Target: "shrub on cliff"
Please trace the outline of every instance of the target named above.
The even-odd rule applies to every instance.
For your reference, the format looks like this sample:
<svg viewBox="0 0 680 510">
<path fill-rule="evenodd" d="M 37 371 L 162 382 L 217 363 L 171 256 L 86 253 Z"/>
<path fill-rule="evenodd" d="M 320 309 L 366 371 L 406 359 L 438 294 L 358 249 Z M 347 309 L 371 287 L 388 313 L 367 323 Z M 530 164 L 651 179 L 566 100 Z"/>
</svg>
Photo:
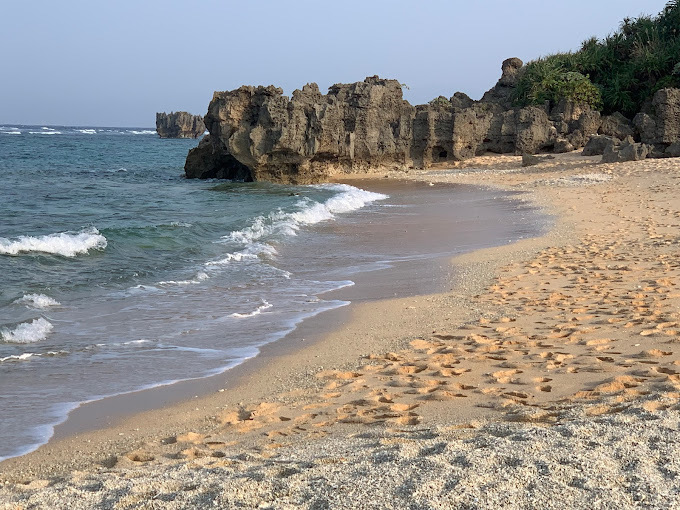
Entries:
<svg viewBox="0 0 680 510">
<path fill-rule="evenodd" d="M 588 76 L 572 70 L 566 65 L 561 55 L 554 56 L 530 62 L 522 71 L 516 87 L 513 98 L 515 102 L 524 106 L 530 104 L 541 105 L 547 102 L 552 106 L 562 99 L 570 100 L 575 102 L 587 104 L 596 109 L 601 107 L 601 92 L 591 81 Z"/>
<path fill-rule="evenodd" d="M 631 117 L 641 109 L 643 104 L 650 99 L 656 91 L 664 87 L 680 87 L 680 72 L 678 59 L 680 54 L 680 1 L 674 0 L 668 2 L 663 10 L 656 16 L 643 16 L 623 19 L 618 31 L 600 40 L 593 38 L 585 41 L 577 52 L 556 54 L 528 63 L 520 79 L 514 98 L 517 105 L 533 104 L 547 100 L 554 101 L 559 94 L 566 94 L 562 97 L 586 97 L 587 102 L 597 99 L 586 81 L 575 75 L 571 78 L 566 77 L 571 73 L 577 73 L 586 78 L 601 92 L 602 108 L 605 113 L 621 112 Z"/>
<path fill-rule="evenodd" d="M 451 101 L 447 98 L 443 96 L 438 96 L 438 97 L 434 99 L 429 102 L 429 105 L 436 108 L 448 108 L 452 106 L 452 105 Z"/>
</svg>

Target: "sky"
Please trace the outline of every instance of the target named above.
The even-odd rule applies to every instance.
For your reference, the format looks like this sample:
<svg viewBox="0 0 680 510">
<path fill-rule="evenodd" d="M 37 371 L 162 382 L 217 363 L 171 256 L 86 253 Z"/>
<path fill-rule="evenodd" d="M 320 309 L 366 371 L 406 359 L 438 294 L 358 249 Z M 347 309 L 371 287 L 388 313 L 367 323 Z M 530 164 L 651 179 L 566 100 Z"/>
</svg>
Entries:
<svg viewBox="0 0 680 510">
<path fill-rule="evenodd" d="M 360 81 L 372 75 L 396 79 L 407 86 L 404 98 L 413 104 L 422 104 L 440 95 L 449 97 L 459 90 L 477 99 L 499 79 L 502 60 L 514 56 L 526 61 L 559 51 L 577 50 L 583 40 L 593 36 L 602 38 L 616 30 L 623 18 L 660 12 L 667 0 L 572 0 L 568 1 L 513 0 L 342 0 L 334 2 L 299 0 L 220 1 L 214 0 L 118 0 L 105 2 L 89 0 L 0 0 L 0 124 L 154 127 L 156 111 L 184 111 L 204 115 L 214 91 L 232 90 L 242 85 L 278 85 L 288 95 L 308 82 L 316 82 L 323 92 L 332 84 Z"/>
</svg>

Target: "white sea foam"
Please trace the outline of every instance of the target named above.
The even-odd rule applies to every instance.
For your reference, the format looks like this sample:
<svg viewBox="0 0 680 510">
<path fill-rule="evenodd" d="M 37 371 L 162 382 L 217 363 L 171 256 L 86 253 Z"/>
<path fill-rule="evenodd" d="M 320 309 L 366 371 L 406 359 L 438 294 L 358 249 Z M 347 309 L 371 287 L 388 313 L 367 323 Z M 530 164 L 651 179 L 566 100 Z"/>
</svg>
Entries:
<svg viewBox="0 0 680 510">
<path fill-rule="evenodd" d="M 33 343 L 38 342 L 46 338 L 53 328 L 53 324 L 41 317 L 30 322 L 19 324 L 15 329 L 11 330 L 7 328 L 0 329 L 0 339 L 7 343 Z"/>
<path fill-rule="evenodd" d="M 127 133 L 138 135 L 145 135 L 156 134 L 158 133 L 154 130 L 128 130 Z"/>
<path fill-rule="evenodd" d="M 19 355 L 12 355 L 0 358 L 0 362 L 11 361 L 23 361 L 28 359 L 34 356 L 39 356 L 38 354 L 34 353 L 23 353 Z"/>
<path fill-rule="evenodd" d="M 233 253 L 229 253 L 223 258 L 218 260 L 205 263 L 205 266 L 217 266 L 226 265 L 235 262 L 240 262 L 244 260 L 257 260 L 260 255 L 276 255 L 275 247 L 261 243 L 252 243 L 244 250 Z"/>
<path fill-rule="evenodd" d="M 121 296 L 126 297 L 132 295 L 147 293 L 156 293 L 161 291 L 159 288 L 149 285 L 140 284 L 129 288 L 124 291 L 120 292 L 114 292 L 113 295 L 116 296 Z"/>
<path fill-rule="evenodd" d="M 319 189 L 330 189 L 340 192 L 322 203 L 306 198 L 298 203 L 302 210 L 291 213 L 286 213 L 280 210 L 273 212 L 268 215 L 255 218 L 252 225 L 242 230 L 235 231 L 227 235 L 223 239 L 244 244 L 248 244 L 263 237 L 271 235 L 295 235 L 302 225 L 309 225 L 332 219 L 338 214 L 346 213 L 359 209 L 372 202 L 387 199 L 387 195 L 368 191 L 344 184 L 314 186 Z"/>
<path fill-rule="evenodd" d="M 83 254 L 93 249 L 102 250 L 107 246 L 107 239 L 95 228 L 91 228 L 87 230 L 77 233 L 68 233 L 70 232 L 56 233 L 38 237 L 26 236 L 21 236 L 15 239 L 0 238 L 0 255 L 17 255 L 20 253 L 39 252 L 59 255 L 67 257 L 74 257 L 79 254 Z"/>
<path fill-rule="evenodd" d="M 172 280 L 166 281 L 162 281 L 158 282 L 158 285 L 162 285 L 166 286 L 171 285 L 181 285 L 179 286 L 187 285 L 198 284 L 210 278 L 205 272 L 199 272 L 194 279 L 190 280 L 186 280 L 176 281 Z"/>
<path fill-rule="evenodd" d="M 29 134 L 49 135 L 59 135 L 63 133 L 59 131 L 58 131 L 29 131 Z M 44 128 L 42 129 L 46 129 L 48 128 Z"/>
<path fill-rule="evenodd" d="M 2 131 L 2 133 L 12 135 L 21 135 L 21 131 L 15 130 L 13 131 Z"/>
<path fill-rule="evenodd" d="M 95 129 L 78 129 L 77 131 L 83 134 L 91 134 L 93 135 L 97 133 L 97 130 Z"/>
<path fill-rule="evenodd" d="M 138 345 L 142 345 L 152 343 L 152 340 L 142 339 L 137 339 L 139 340 L 134 340 L 122 342 L 106 343 L 102 343 L 94 344 L 94 347 L 101 348 L 111 348 L 125 346 Z"/>
<path fill-rule="evenodd" d="M 124 342 L 123 341 L 122 345 L 139 345 L 144 344 L 151 343 L 151 341 L 146 339 L 138 339 L 140 340 L 135 340 Z"/>
<path fill-rule="evenodd" d="M 263 299 L 262 305 L 258 306 L 255 310 L 249 313 L 233 313 L 229 316 L 236 318 L 247 318 L 255 316 L 261 314 L 265 310 L 272 308 L 273 305 L 264 300 Z"/>
<path fill-rule="evenodd" d="M 24 361 L 36 357 L 47 357 L 62 356 L 68 354 L 68 351 L 50 351 L 42 353 L 35 353 L 29 352 L 23 353 L 19 355 L 11 355 L 4 357 L 0 357 L 0 362 L 13 361 Z"/>
<path fill-rule="evenodd" d="M 42 294 L 28 294 L 14 301 L 15 304 L 22 304 L 27 306 L 31 308 L 40 309 L 46 309 L 55 306 L 59 306 L 62 304 L 50 297 Z"/>
</svg>

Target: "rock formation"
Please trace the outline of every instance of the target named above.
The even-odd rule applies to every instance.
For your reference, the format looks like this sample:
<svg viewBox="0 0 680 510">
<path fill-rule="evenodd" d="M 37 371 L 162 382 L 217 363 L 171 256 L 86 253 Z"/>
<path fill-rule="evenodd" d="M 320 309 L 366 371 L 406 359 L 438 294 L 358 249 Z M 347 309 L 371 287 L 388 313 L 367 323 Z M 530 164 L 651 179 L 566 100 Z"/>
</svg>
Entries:
<svg viewBox="0 0 680 510">
<path fill-rule="evenodd" d="M 161 113 L 156 113 L 156 130 L 161 138 L 197 138 L 205 134 L 206 128 L 201 116 L 191 114 L 186 112 L 180 111 L 181 112 Z"/>
<path fill-rule="evenodd" d="M 293 92 L 292 98 L 284 96 L 281 88 L 244 86 L 232 91 L 214 93 L 204 122 L 210 134 L 186 157 L 185 172 L 188 178 L 221 178 L 303 184 L 324 181 L 335 175 L 346 173 L 418 168 L 461 160 L 489 151 L 498 153 L 533 154 L 543 151 L 566 152 L 582 148 L 594 136 L 586 153 L 604 154 L 606 150 L 614 151 L 606 157 L 611 161 L 676 153 L 680 127 L 680 90 L 666 89 L 658 92 L 649 113 L 641 114 L 631 121 L 619 114 L 604 117 L 587 106 L 563 100 L 550 110 L 545 106 L 513 107 L 510 100 L 523 64 L 518 58 L 503 61 L 502 75 L 497 84 L 477 102 L 459 91 L 448 100 L 442 97 L 426 105 L 413 106 L 404 100 L 400 82 L 374 76 L 357 83 L 333 85 L 325 96 L 313 82 Z M 636 137 L 624 144 L 626 137 Z"/>
<path fill-rule="evenodd" d="M 659 90 L 653 97 L 650 112 L 639 112 L 631 122 L 620 114 L 616 113 L 604 118 L 599 130 L 603 135 L 592 137 L 584 149 L 583 155 L 603 154 L 603 162 L 611 162 L 634 161 L 650 157 L 680 157 L 680 89 L 667 88 Z"/>
<path fill-rule="evenodd" d="M 605 163 L 614 163 L 632 161 L 637 161 L 645 159 L 650 153 L 650 146 L 646 144 L 634 142 L 633 138 L 629 136 L 620 143 L 607 145 L 603 153 L 602 162 Z"/>
</svg>

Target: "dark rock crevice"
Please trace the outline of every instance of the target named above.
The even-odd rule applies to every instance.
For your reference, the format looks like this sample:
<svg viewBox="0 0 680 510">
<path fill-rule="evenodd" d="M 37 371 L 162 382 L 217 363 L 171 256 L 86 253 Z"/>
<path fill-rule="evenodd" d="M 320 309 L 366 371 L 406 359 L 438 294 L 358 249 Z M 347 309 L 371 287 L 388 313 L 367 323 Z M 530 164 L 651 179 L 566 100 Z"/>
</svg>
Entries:
<svg viewBox="0 0 680 510">
<path fill-rule="evenodd" d="M 206 179 L 211 178 L 226 179 L 247 182 L 251 182 L 254 180 L 251 172 L 249 168 L 241 163 L 232 155 L 224 151 L 215 150 L 210 141 L 210 135 L 206 135 L 201 141 L 197 147 L 190 150 L 185 165 L 185 173 L 187 178 L 193 178 Z"/>
</svg>

